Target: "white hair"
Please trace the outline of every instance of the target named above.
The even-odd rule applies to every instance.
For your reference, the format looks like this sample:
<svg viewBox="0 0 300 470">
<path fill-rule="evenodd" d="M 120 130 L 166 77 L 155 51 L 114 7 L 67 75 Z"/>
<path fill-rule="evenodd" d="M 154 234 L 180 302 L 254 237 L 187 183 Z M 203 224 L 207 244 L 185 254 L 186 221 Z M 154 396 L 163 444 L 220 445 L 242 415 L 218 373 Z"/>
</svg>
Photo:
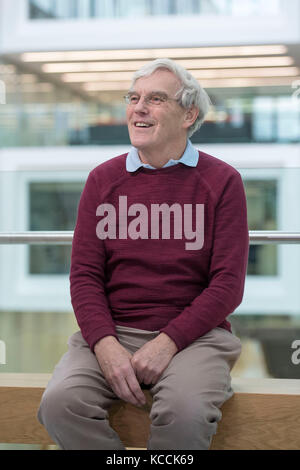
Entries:
<svg viewBox="0 0 300 470">
<path fill-rule="evenodd" d="M 131 86 L 131 89 L 138 79 L 152 74 L 159 69 L 166 69 L 172 72 L 180 81 L 182 85 L 181 89 L 177 93 L 178 97 L 178 101 L 181 106 L 188 109 L 194 105 L 199 111 L 198 117 L 193 124 L 188 130 L 188 136 L 191 137 L 200 127 L 204 121 L 211 104 L 209 96 L 196 79 L 192 76 L 190 72 L 185 69 L 174 61 L 166 58 L 164 59 L 157 59 L 145 65 L 141 69 L 134 73 Z"/>
</svg>

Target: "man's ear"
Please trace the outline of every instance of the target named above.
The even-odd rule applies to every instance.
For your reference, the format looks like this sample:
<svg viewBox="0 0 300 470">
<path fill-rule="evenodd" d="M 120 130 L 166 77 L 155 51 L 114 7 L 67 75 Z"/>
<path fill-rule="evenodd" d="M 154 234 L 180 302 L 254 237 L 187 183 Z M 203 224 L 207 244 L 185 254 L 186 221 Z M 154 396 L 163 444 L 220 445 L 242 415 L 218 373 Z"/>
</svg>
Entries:
<svg viewBox="0 0 300 470">
<path fill-rule="evenodd" d="M 194 105 L 192 106 L 186 110 L 184 118 L 184 128 L 188 128 L 192 126 L 197 118 L 199 114 L 199 110 Z"/>
</svg>

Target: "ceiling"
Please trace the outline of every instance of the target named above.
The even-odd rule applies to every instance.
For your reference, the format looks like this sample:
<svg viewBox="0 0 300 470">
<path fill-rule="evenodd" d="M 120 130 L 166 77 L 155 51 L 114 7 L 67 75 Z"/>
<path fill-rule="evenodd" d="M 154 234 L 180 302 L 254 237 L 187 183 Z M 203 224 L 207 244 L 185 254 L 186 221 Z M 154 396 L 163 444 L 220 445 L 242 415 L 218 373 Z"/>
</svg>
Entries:
<svg viewBox="0 0 300 470">
<path fill-rule="evenodd" d="M 2 57 L 6 64 L 13 64 L 24 77 L 22 84 L 24 88 L 32 86 L 52 84 L 69 91 L 87 100 L 98 100 L 102 102 L 110 100 L 112 96 L 120 97 L 130 86 L 132 74 L 143 65 L 154 59 L 168 57 L 183 65 L 199 80 L 203 87 L 217 93 L 221 90 L 234 93 L 241 93 L 250 88 L 256 88 L 265 92 L 284 87 L 286 92 L 297 86 L 300 79 L 300 45 L 290 45 L 278 44 L 276 45 L 232 46 L 189 48 L 117 50 L 31 52 L 22 54 L 7 55 Z M 43 86 L 46 93 L 48 88 Z"/>
</svg>

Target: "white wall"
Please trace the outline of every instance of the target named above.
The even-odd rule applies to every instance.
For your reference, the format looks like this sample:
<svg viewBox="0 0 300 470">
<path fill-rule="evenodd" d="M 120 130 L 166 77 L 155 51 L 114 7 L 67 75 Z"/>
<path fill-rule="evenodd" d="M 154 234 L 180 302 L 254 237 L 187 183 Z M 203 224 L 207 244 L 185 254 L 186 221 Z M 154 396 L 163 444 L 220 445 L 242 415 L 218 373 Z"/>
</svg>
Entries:
<svg viewBox="0 0 300 470">
<path fill-rule="evenodd" d="M 26 17 L 26 0 L 1 0 L 1 5 L 3 12 L 3 40 L 2 51 L 9 53 L 28 51 L 67 50 L 78 50 L 126 48 L 197 46 L 207 45 L 209 46 L 227 44 L 231 45 L 244 44 L 293 43 L 300 43 L 300 0 L 283 0 L 283 7 L 284 13 L 278 17 L 252 17 L 196 16 L 182 17 L 184 16 L 146 18 L 128 19 L 114 19 L 106 18 L 102 20 L 97 19 L 81 21 L 28 21 Z"/>
<path fill-rule="evenodd" d="M 100 146 L 80 146 L 58 147 L 36 147 L 10 148 L 0 149 L 0 171 L 29 170 L 37 169 L 46 170 L 56 170 L 71 169 L 78 170 L 83 169 L 87 170 L 115 156 L 128 152 L 129 146 L 125 145 L 114 146 L 110 145 L 102 145 Z M 300 167 L 300 144 L 255 144 L 242 144 L 237 143 L 231 144 L 225 144 L 193 144 L 199 149 L 225 161 L 238 168 L 293 168 Z"/>
</svg>

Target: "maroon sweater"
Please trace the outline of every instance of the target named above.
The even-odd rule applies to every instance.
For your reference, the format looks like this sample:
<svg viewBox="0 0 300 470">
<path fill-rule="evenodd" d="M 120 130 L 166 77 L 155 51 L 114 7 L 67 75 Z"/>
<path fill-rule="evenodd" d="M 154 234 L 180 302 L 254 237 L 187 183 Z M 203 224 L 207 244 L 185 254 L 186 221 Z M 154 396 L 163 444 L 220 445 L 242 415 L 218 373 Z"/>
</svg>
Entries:
<svg viewBox="0 0 300 470">
<path fill-rule="evenodd" d="M 115 326 L 120 325 L 146 330 L 163 332 L 173 339 L 179 349 L 183 349 L 196 339 L 217 326 L 231 331 L 230 324 L 226 319 L 242 301 L 248 256 L 248 232 L 245 193 L 240 174 L 231 166 L 212 156 L 200 152 L 197 167 L 191 167 L 181 164 L 155 170 L 142 168 L 132 173 L 126 171 L 126 154 L 114 158 L 100 165 L 90 172 L 80 200 L 73 241 L 70 277 L 71 300 L 77 320 L 83 336 L 92 350 L 97 341 L 108 334 L 117 337 Z M 161 217 L 159 237 L 152 236 L 151 225 L 152 205 L 164 203 L 170 207 L 175 203 L 182 208 L 182 238 L 175 237 L 174 216 L 171 210 L 169 237 L 163 236 Z M 202 204 L 204 208 L 204 220 L 201 225 L 204 237 L 203 247 L 197 249 L 187 249 L 186 243 L 194 241 L 185 237 L 184 222 L 185 204 L 191 207 Z M 139 212 L 130 212 L 119 232 L 120 196 L 126 196 L 127 207 L 137 203 L 148 209 L 148 226 L 136 223 Z M 107 238 L 98 234 L 101 220 L 103 232 L 111 226 L 103 224 L 110 212 L 100 212 L 99 207 L 103 203 L 111 204 L 116 214 L 115 237 L 112 230 Z M 143 230 L 140 239 L 125 233 L 130 223 L 134 223 L 135 231 Z M 196 225 L 196 208 L 192 213 L 194 230 Z"/>
</svg>

